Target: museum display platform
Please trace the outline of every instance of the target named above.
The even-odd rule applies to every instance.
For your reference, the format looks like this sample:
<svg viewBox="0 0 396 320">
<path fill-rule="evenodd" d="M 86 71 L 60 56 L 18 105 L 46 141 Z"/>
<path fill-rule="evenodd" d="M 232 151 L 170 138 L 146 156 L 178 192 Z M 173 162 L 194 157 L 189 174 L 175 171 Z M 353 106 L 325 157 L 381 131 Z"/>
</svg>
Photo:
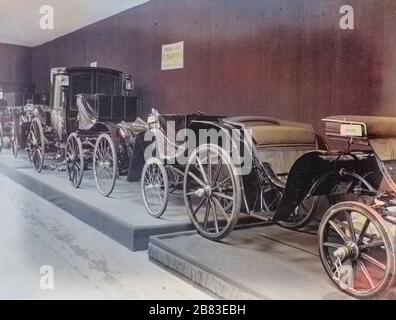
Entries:
<svg viewBox="0 0 396 320">
<path fill-rule="evenodd" d="M 191 231 L 170 235 L 151 236 L 149 246 L 149 256 L 151 260 L 160 265 L 225 299 L 302 299 L 307 300 L 314 299 L 327 300 L 352 299 L 347 295 L 343 294 L 334 286 L 322 267 L 317 251 L 317 240 L 314 232 L 300 232 L 290 231 L 274 225 L 234 230 L 229 237 L 220 242 L 212 242 Z M 396 298 L 395 290 L 391 290 L 385 298 Z"/>
<path fill-rule="evenodd" d="M 92 170 L 84 171 L 84 179 L 80 189 L 76 189 L 69 184 L 66 172 L 56 170 L 45 170 L 40 174 L 32 169 L 25 154 L 20 154 L 16 160 L 7 149 L 0 154 L 0 172 L 4 174 L 33 192 L 68 212 L 80 220 L 93 227 L 133 251 L 147 249 L 149 235 L 169 233 L 193 229 L 185 212 L 182 197 L 173 196 L 168 210 L 162 219 L 155 219 L 147 213 L 142 200 L 139 183 L 129 183 L 121 177 L 117 182 L 113 195 L 107 198 L 97 192 Z"/>
<path fill-rule="evenodd" d="M 40 175 L 31 168 L 25 153 L 21 152 L 15 160 L 10 151 L 6 149 L 0 155 L 0 172 L 6 175 L 18 183 L 71 214 L 77 218 L 133 251 L 147 250 L 150 235 L 165 234 L 184 231 L 193 229 L 185 209 L 182 195 L 171 195 L 168 209 L 161 219 L 153 218 L 147 213 L 142 200 L 140 183 L 129 183 L 122 177 L 117 181 L 112 197 L 106 198 L 97 192 L 92 170 L 85 171 L 83 181 L 80 189 L 76 189 L 69 184 L 66 172 L 56 170 L 44 170 Z M 246 219 L 242 223 L 251 223 L 253 219 Z"/>
</svg>

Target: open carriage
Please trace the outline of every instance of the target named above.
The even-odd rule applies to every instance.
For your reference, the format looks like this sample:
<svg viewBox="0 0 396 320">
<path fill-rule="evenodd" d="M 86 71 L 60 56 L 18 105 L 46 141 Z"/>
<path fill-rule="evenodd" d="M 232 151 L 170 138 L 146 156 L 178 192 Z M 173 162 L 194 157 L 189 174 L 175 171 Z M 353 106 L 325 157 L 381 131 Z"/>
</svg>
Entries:
<svg viewBox="0 0 396 320">
<path fill-rule="evenodd" d="M 96 182 L 98 189 L 103 195 L 108 196 L 113 190 L 118 175 L 127 173 L 133 138 L 133 132 L 130 128 L 129 124 L 137 119 L 138 111 L 138 98 L 131 96 L 126 91 L 126 95 L 122 95 L 123 86 L 122 73 L 111 69 L 84 67 L 78 68 L 56 68 L 51 70 L 51 101 L 48 113 L 38 107 L 34 111 L 34 116 L 27 139 L 27 149 L 29 157 L 35 169 L 40 173 L 44 167 L 45 159 L 50 157 L 59 161 L 59 166 L 65 167 L 70 181 L 74 187 L 78 188 L 82 182 L 84 170 L 89 168 L 88 163 L 92 163 Z"/>
<path fill-rule="evenodd" d="M 244 169 L 252 172 L 246 180 L 247 196 L 246 205 L 249 201 L 249 214 L 262 218 L 261 213 L 275 211 L 279 204 L 290 167 L 299 156 L 311 150 L 327 150 L 328 147 L 323 138 L 315 132 L 310 125 L 261 117 L 226 118 L 201 114 L 181 115 L 168 115 L 162 116 L 155 110 L 147 122 L 153 137 L 155 156 L 148 159 L 143 169 L 141 182 L 143 199 L 149 213 L 155 217 L 160 217 L 166 209 L 170 193 L 183 189 L 183 183 L 188 181 L 191 176 L 195 182 L 202 182 L 207 180 L 198 177 L 199 173 L 193 173 L 197 168 L 191 168 L 188 158 L 193 152 L 200 153 L 212 145 L 228 145 L 228 150 L 222 149 L 221 153 L 216 153 L 210 157 L 222 158 L 223 153 L 226 158 L 232 153 L 232 144 L 239 143 L 242 148 L 247 156 L 249 164 Z M 283 226 L 294 229 L 301 228 L 309 222 L 313 212 L 318 203 L 318 197 L 309 197 L 296 205 L 292 215 L 285 221 L 280 222 Z M 236 202 L 233 201 L 231 183 L 220 183 L 216 198 L 225 211 L 238 211 Z M 228 227 L 211 235 L 203 229 L 210 228 L 218 221 L 205 221 L 205 226 L 201 231 L 209 238 L 219 239 L 227 235 L 232 229 L 237 220 L 236 215 Z M 221 181 L 230 175 L 228 166 L 217 166 L 218 171 L 214 175 L 213 179 Z M 243 134 L 251 129 L 258 144 L 254 146 L 253 141 L 243 140 Z M 269 180 L 262 184 L 262 189 L 257 196 L 257 185 L 248 182 L 257 178 Z M 203 164 L 209 157 L 205 157 L 199 161 L 198 171 L 205 166 L 216 167 L 217 163 Z M 200 188 L 196 192 L 201 193 L 206 200 L 206 190 Z M 196 219 L 195 208 L 191 211 Z M 201 202 L 198 209 L 205 206 Z M 264 157 L 266 161 L 261 162 L 260 158 Z M 268 139 L 268 135 L 272 136 L 272 140 Z M 255 170 L 250 170 L 253 164 Z M 217 159 L 221 161 L 227 159 Z"/>
<path fill-rule="evenodd" d="M 142 169 L 141 178 L 141 188 L 143 200 L 147 210 L 150 215 L 157 218 L 161 217 L 166 210 L 170 194 L 183 191 L 183 182 L 184 170 L 187 160 L 188 149 L 191 143 L 195 146 L 200 143 L 196 138 L 200 130 L 205 130 L 211 128 L 211 122 L 218 122 L 221 117 L 206 115 L 198 112 L 194 114 L 180 115 L 169 114 L 161 115 L 158 111 L 153 109 L 152 114 L 148 117 L 147 126 L 147 130 L 144 141 L 140 141 L 140 150 L 144 150 L 145 154 L 140 155 L 145 158 L 145 163 Z M 139 169 L 136 165 L 135 170 Z"/>
<path fill-rule="evenodd" d="M 242 118 L 226 119 L 214 125 L 220 127 L 229 135 L 237 128 L 239 140 L 251 156 L 250 164 L 246 165 L 246 157 L 241 161 L 242 156 L 235 143 L 228 151 L 222 146 L 213 144 L 201 145 L 190 156 L 184 175 L 184 194 L 187 211 L 194 226 L 201 235 L 212 240 L 220 240 L 232 232 L 241 212 L 269 222 L 274 222 L 287 227 L 298 228 L 306 224 L 314 210 L 317 199 L 325 197 L 330 207 L 322 217 L 319 229 L 319 251 L 321 260 L 326 271 L 339 289 L 358 298 L 369 298 L 385 292 L 393 282 L 395 271 L 394 226 L 396 222 L 396 186 L 394 182 L 396 158 L 395 148 L 396 138 L 396 118 L 358 117 L 345 116 L 324 119 L 328 137 L 348 142 L 348 149 L 340 151 L 330 151 L 322 138 L 306 125 L 262 118 Z M 349 149 L 352 142 L 364 146 L 359 150 Z M 384 189 L 385 183 L 389 186 L 388 190 Z"/>
</svg>

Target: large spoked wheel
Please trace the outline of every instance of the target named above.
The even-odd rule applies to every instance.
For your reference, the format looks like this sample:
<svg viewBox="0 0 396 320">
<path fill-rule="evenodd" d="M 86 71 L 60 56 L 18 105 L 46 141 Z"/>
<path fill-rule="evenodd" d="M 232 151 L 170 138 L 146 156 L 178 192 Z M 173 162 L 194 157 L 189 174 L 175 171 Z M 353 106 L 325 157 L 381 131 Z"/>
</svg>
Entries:
<svg viewBox="0 0 396 320">
<path fill-rule="evenodd" d="M 204 237 L 208 239 L 218 241 L 228 236 L 235 226 L 238 220 L 241 206 L 241 185 L 239 176 L 230 156 L 225 150 L 218 146 L 210 144 L 208 145 L 203 145 L 196 149 L 190 157 L 185 170 L 184 183 L 184 196 L 187 212 L 193 224 L 199 233 Z"/>
<path fill-rule="evenodd" d="M 45 146 L 45 142 L 43 126 L 38 118 L 34 118 L 31 124 L 27 140 L 27 150 L 30 163 L 32 164 L 37 172 L 40 173 L 42 172 L 44 166 Z"/>
<path fill-rule="evenodd" d="M 319 228 L 319 247 L 320 257 L 324 267 L 329 276 L 341 291 L 358 298 L 368 299 L 384 293 L 392 283 L 395 273 L 395 253 L 393 244 L 385 221 L 375 210 L 368 206 L 357 202 L 342 202 L 330 208 L 325 214 Z"/>
<path fill-rule="evenodd" d="M 163 163 L 159 159 L 155 158 L 150 158 L 146 163 L 143 169 L 142 175 L 141 186 L 142 196 L 147 210 L 150 215 L 156 218 L 161 217 L 164 213 L 167 207 L 169 198 L 169 182 L 168 173 Z"/>
<path fill-rule="evenodd" d="M 65 156 L 66 167 L 69 181 L 75 188 L 80 188 L 83 178 L 84 170 L 84 159 L 82 143 L 80 138 L 75 132 L 69 135 L 66 143 Z"/>
<path fill-rule="evenodd" d="M 295 230 L 301 229 L 309 224 L 312 218 L 312 216 L 316 209 L 319 201 L 319 197 L 315 196 L 314 197 L 310 197 L 303 200 L 294 210 L 286 221 L 278 221 L 278 224 L 283 227 L 288 229 Z"/>
<path fill-rule="evenodd" d="M 16 158 L 18 157 L 19 148 L 19 144 L 17 131 L 17 127 L 16 120 L 14 120 L 12 124 L 11 135 L 11 148 L 13 156 Z"/>
<path fill-rule="evenodd" d="M 4 142 L 3 137 L 3 130 L 1 122 L 0 123 L 0 153 L 2 152 L 3 146 L 3 140 Z"/>
<path fill-rule="evenodd" d="M 93 168 L 96 184 L 98 189 L 100 193 L 106 197 L 110 196 L 114 189 L 117 177 L 117 156 L 115 147 L 110 135 L 106 134 L 101 134 L 98 138 L 95 145 L 94 153 Z"/>
</svg>

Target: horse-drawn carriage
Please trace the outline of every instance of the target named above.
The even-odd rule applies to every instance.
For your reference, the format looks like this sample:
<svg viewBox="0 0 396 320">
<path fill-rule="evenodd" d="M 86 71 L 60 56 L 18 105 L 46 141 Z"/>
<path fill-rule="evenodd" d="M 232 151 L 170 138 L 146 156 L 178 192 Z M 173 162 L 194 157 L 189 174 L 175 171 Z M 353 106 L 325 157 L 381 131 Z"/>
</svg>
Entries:
<svg viewBox="0 0 396 320">
<path fill-rule="evenodd" d="M 137 142 L 143 146 L 136 149 L 145 150 L 145 155 L 141 154 L 145 159 L 141 175 L 141 188 L 143 200 L 147 210 L 150 215 L 157 218 L 161 217 L 165 211 L 168 205 L 169 195 L 178 191 L 182 191 L 184 171 L 189 147 L 192 142 L 194 146 L 200 142 L 197 139 L 200 130 L 206 130 L 212 127 L 210 123 L 219 121 L 222 117 L 214 116 L 210 116 L 199 112 L 194 114 L 180 115 L 171 114 L 161 115 L 158 111 L 153 109 L 151 114 L 148 118 L 147 125 L 147 130 L 144 141 Z M 140 171 L 141 167 L 135 166 L 134 170 Z M 188 130 L 191 134 L 188 142 Z M 138 173 L 135 176 L 140 177 Z"/>
<path fill-rule="evenodd" d="M 0 154 L 4 146 L 4 136 L 6 136 L 10 134 L 10 124 L 12 121 L 12 117 L 7 106 L 8 106 L 6 100 L 1 97 L 0 102 Z"/>
<path fill-rule="evenodd" d="M 35 108 L 27 140 L 27 150 L 29 158 L 38 173 L 43 170 L 47 154 L 51 154 L 54 159 L 59 160 L 58 164 L 66 168 L 70 182 L 76 188 L 80 187 L 83 178 L 84 170 L 88 168 L 88 163 L 92 163 L 98 190 L 107 197 L 113 190 L 118 175 L 126 173 L 128 167 L 133 139 L 133 131 L 129 124 L 137 119 L 139 99 L 126 92 L 122 96 L 123 86 L 123 73 L 110 69 L 85 67 L 57 68 L 51 70 L 51 99 L 49 111 L 39 108 Z"/>
<path fill-rule="evenodd" d="M 308 222 L 319 199 L 325 198 L 330 208 L 322 215 L 319 230 L 319 254 L 325 270 L 340 290 L 359 298 L 369 298 L 385 292 L 393 282 L 395 271 L 395 254 L 394 241 L 396 218 L 396 119 L 389 118 L 345 116 L 325 119 L 327 135 L 331 138 L 348 142 L 348 148 L 341 151 L 330 151 L 324 141 L 310 126 L 267 118 L 249 117 L 226 119 L 210 124 L 224 132 L 234 142 L 228 151 L 222 144 L 201 144 L 190 156 L 184 171 L 184 196 L 187 212 L 194 226 L 201 235 L 212 240 L 221 240 L 233 230 L 241 212 L 269 222 L 274 222 L 289 228 L 300 228 Z M 238 143 L 245 145 L 245 151 L 252 157 L 250 162 L 237 147 Z M 349 149 L 352 144 L 364 145 L 361 151 Z M 237 129 L 237 135 L 232 134 Z"/>
<path fill-rule="evenodd" d="M 49 100 L 47 94 L 30 94 L 12 93 L 8 95 L 10 103 L 9 109 L 12 115 L 12 120 L 10 128 L 10 141 L 11 151 L 16 159 L 20 149 L 26 149 L 27 145 L 27 139 L 31 123 L 34 117 L 35 110 L 42 110 L 41 112 L 49 112 Z"/>
</svg>

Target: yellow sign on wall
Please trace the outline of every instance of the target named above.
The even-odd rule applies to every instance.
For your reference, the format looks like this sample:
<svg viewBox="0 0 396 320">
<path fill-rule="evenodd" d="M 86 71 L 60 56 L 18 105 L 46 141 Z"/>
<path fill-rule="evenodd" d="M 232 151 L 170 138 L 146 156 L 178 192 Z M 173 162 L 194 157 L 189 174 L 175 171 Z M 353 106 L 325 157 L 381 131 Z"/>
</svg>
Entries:
<svg viewBox="0 0 396 320">
<path fill-rule="evenodd" d="M 184 41 L 176 43 L 163 45 L 162 48 L 162 59 L 161 70 L 166 70 L 183 69 L 184 67 Z"/>
</svg>

